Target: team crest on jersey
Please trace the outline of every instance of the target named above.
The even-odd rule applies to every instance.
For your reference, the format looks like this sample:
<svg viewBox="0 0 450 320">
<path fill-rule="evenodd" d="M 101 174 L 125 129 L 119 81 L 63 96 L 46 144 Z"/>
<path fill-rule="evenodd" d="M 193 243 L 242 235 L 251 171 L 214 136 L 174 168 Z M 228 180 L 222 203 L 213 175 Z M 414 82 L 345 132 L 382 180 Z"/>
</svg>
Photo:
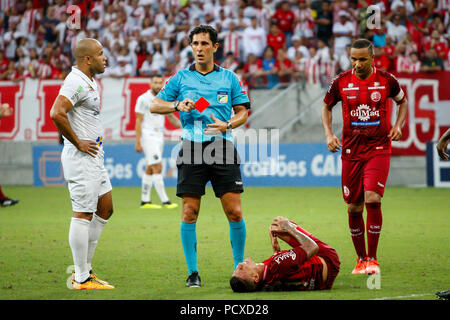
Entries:
<svg viewBox="0 0 450 320">
<path fill-rule="evenodd" d="M 370 98 L 371 96 L 371 100 L 374 102 L 377 102 L 381 100 L 381 93 L 377 91 L 373 92 L 372 91 Z"/>
<path fill-rule="evenodd" d="M 224 91 L 218 91 L 217 94 L 217 99 L 218 103 L 222 104 L 226 104 L 228 101 L 228 92 Z"/>
</svg>

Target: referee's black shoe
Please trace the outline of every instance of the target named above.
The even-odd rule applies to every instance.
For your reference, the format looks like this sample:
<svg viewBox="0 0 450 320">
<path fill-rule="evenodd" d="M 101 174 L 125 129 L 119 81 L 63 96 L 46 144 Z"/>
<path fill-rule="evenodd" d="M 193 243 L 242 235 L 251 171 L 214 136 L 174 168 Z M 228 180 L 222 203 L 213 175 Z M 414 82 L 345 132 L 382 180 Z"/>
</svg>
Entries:
<svg viewBox="0 0 450 320">
<path fill-rule="evenodd" d="M 20 200 L 15 200 L 8 198 L 4 198 L 6 199 L 0 200 L 0 206 L 3 207 L 12 206 L 18 203 L 19 201 Z"/>
<path fill-rule="evenodd" d="M 188 277 L 186 281 L 186 287 L 201 287 L 201 280 L 199 275 L 197 271 L 193 271 Z"/>
</svg>

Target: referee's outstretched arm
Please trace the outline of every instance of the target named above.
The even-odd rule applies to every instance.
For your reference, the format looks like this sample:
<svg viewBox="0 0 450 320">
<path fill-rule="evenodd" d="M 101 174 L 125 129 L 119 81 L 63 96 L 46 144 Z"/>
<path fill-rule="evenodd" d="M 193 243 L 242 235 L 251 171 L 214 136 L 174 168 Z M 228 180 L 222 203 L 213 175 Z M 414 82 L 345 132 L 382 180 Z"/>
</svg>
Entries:
<svg viewBox="0 0 450 320">
<path fill-rule="evenodd" d="M 184 99 L 183 101 L 179 102 L 169 102 L 157 97 L 155 97 L 152 102 L 152 103 L 150 107 L 150 112 L 152 113 L 163 114 L 167 114 L 172 113 L 176 111 L 190 112 L 191 110 L 195 109 L 195 103 L 190 99 Z"/>
</svg>

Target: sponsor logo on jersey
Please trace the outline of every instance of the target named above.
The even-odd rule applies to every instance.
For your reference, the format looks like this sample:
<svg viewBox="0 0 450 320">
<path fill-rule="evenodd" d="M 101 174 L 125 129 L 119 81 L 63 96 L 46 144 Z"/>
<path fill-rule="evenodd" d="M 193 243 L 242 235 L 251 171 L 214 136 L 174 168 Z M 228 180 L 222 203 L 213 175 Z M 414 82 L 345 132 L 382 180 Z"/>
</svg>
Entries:
<svg viewBox="0 0 450 320">
<path fill-rule="evenodd" d="M 359 121 L 352 121 L 351 125 L 356 126 L 371 126 L 378 125 L 380 124 L 380 120 L 372 121 L 367 121 L 369 120 L 373 117 L 377 117 L 377 119 L 380 115 L 380 111 L 379 110 L 375 110 L 375 108 L 371 109 L 370 106 L 366 105 L 367 104 L 363 104 L 358 106 L 356 110 L 351 110 L 350 115 L 353 117 L 357 117 Z"/>
<path fill-rule="evenodd" d="M 275 257 L 274 260 L 279 264 L 284 260 L 291 258 L 294 262 L 296 258 L 296 254 L 293 250 L 289 250 L 289 251 L 284 252 Z"/>
</svg>

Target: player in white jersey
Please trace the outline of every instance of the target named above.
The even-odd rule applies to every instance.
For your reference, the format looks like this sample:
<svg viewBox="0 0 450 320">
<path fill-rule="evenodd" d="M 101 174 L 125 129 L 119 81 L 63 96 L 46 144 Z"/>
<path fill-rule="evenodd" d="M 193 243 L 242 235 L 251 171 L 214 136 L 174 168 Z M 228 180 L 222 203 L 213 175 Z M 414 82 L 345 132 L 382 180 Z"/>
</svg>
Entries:
<svg viewBox="0 0 450 320">
<path fill-rule="evenodd" d="M 64 175 L 68 183 L 73 213 L 69 231 L 69 242 L 72 252 L 75 267 L 75 271 L 72 282 L 74 289 L 114 289 L 114 287 L 96 277 L 92 271 L 91 262 L 100 236 L 105 225 L 113 212 L 112 193 L 112 187 L 106 170 L 104 166 L 104 157 L 102 135 L 103 130 L 100 120 L 100 98 L 97 85 L 94 76 L 105 71 L 107 57 L 104 56 L 102 45 L 96 39 L 79 39 L 74 49 L 75 65 L 65 79 L 63 84 L 50 112 L 51 117 L 64 139 L 64 146 L 61 157 Z"/>
<path fill-rule="evenodd" d="M 164 135 L 163 133 L 165 121 L 165 116 L 160 114 L 155 114 L 150 112 L 150 104 L 163 86 L 163 79 L 160 75 L 156 75 L 151 78 L 150 87 L 152 88 L 138 97 L 135 108 L 136 116 L 136 152 L 144 152 L 146 161 L 146 170 L 142 177 L 141 208 L 146 209 L 158 209 L 162 206 L 151 202 L 151 191 L 154 186 L 164 208 L 173 209 L 178 207 L 176 203 L 171 203 L 166 193 L 162 173 L 162 155 L 164 143 Z M 172 114 L 167 115 L 170 122 L 177 128 L 181 128 L 181 121 Z"/>
</svg>

